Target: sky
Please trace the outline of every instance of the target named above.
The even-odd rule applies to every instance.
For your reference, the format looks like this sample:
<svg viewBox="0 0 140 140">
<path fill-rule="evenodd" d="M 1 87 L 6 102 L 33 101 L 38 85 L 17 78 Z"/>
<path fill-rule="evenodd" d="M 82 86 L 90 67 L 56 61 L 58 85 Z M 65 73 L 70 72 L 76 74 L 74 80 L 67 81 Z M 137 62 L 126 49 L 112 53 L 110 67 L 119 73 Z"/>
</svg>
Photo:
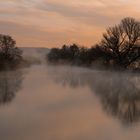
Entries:
<svg viewBox="0 0 140 140">
<path fill-rule="evenodd" d="M 89 47 L 99 42 L 104 32 L 107 27 L 112 26 L 119 23 L 122 18 L 129 17 L 133 17 L 140 21 L 140 9 L 139 11 L 140 4 L 140 0 L 0 0 L 0 33 L 3 34 L 10 35 L 17 41 L 17 46 L 22 47 L 44 47 L 49 48 L 56 47 L 60 47 L 64 44 L 69 44 L 76 43 L 84 46 Z"/>
</svg>

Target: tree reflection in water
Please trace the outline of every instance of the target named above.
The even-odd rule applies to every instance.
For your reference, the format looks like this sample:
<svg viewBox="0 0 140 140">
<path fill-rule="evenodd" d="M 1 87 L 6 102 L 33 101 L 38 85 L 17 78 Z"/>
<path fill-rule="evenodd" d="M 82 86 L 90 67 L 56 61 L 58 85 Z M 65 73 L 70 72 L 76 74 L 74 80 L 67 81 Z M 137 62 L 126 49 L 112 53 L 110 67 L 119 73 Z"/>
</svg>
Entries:
<svg viewBox="0 0 140 140">
<path fill-rule="evenodd" d="M 54 74 L 54 78 L 57 83 L 61 83 L 64 86 L 68 85 L 72 87 L 73 88 L 85 85 L 89 87 L 96 96 L 98 96 L 101 101 L 104 110 L 108 113 L 119 118 L 124 124 L 131 124 L 138 121 L 140 117 L 140 85 L 139 87 L 140 81 L 140 75 L 135 73 L 119 72 L 100 71 L 90 70 L 79 68 L 67 68 L 61 67 L 54 70 L 51 69 L 50 72 Z"/>
<path fill-rule="evenodd" d="M 10 71 L 0 72 L 0 105 L 8 103 L 12 101 L 15 96 L 16 92 L 21 88 L 22 78 L 22 72 L 18 70 L 19 71 Z"/>
</svg>

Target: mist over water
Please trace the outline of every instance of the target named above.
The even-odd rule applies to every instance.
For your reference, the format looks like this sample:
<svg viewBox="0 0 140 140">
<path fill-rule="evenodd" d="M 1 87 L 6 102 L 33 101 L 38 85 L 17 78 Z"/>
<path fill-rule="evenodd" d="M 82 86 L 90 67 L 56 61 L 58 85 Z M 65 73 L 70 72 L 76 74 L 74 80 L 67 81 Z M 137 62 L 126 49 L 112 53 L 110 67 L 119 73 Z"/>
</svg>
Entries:
<svg viewBox="0 0 140 140">
<path fill-rule="evenodd" d="M 139 120 L 140 110 L 140 93 L 140 85 L 139 87 L 140 79 L 140 75 L 135 73 L 121 72 L 102 71 L 94 70 L 89 70 L 85 68 L 67 67 L 61 66 L 63 67 L 52 68 L 49 73 L 54 73 L 56 77 L 54 79 L 56 83 L 60 84 L 64 87 L 78 88 L 83 87 L 88 87 L 94 95 L 96 95 L 99 99 L 102 105 L 104 110 L 108 113 L 120 119 L 122 123 L 127 124 L 125 125 L 130 124 Z"/>
<path fill-rule="evenodd" d="M 140 75 L 135 73 L 102 71 L 98 70 L 93 70 L 85 68 L 68 66 L 50 66 L 45 63 L 43 58 L 42 51 L 39 51 L 36 55 L 38 59 L 40 58 L 41 63 L 32 66 L 28 68 L 24 68 L 16 71 L 0 72 L 0 136 L 2 140 L 67 140 L 95 140 L 93 139 L 102 140 L 140 140 L 140 122 Z"/>
</svg>

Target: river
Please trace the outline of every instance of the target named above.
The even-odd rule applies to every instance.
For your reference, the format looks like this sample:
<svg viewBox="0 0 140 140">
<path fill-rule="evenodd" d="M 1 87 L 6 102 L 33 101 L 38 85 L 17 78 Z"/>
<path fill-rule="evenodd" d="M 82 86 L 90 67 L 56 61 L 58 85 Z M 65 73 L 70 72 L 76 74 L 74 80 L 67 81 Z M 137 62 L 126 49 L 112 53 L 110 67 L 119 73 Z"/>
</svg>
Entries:
<svg viewBox="0 0 140 140">
<path fill-rule="evenodd" d="M 82 68 L 67 66 L 49 66 L 44 63 L 33 65 L 31 67 L 9 72 L 1 72 L 0 75 L 0 139 L 3 140 L 133 140 L 140 140 L 140 122 L 139 124 L 140 116 L 140 78 L 139 74 L 113 72 L 93 70 Z"/>
</svg>

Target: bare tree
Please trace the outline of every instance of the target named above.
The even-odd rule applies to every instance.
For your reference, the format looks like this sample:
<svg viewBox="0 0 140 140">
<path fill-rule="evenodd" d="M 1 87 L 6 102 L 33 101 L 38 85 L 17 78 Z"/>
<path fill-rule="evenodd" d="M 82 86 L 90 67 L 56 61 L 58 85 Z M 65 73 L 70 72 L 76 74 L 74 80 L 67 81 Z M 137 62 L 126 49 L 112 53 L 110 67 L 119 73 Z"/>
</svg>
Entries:
<svg viewBox="0 0 140 140">
<path fill-rule="evenodd" d="M 124 18 L 121 22 L 121 23 L 113 27 L 109 27 L 106 31 L 107 32 L 103 34 L 103 38 L 100 44 L 100 47 L 106 52 L 109 54 L 110 54 L 110 60 L 113 60 L 116 65 L 123 67 L 127 67 L 133 62 L 137 60 L 140 56 L 140 47 L 139 43 L 140 35 L 140 22 L 137 21 L 133 18 L 131 18 L 127 17 L 129 18 Z"/>
</svg>

